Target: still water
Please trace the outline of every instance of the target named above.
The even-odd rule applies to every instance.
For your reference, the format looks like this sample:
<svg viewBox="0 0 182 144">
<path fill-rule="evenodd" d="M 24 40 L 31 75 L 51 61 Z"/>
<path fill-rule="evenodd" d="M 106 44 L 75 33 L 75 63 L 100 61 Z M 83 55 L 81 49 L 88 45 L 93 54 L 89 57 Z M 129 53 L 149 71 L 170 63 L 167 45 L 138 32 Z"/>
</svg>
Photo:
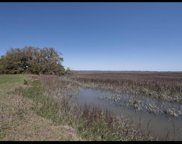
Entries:
<svg viewBox="0 0 182 144">
<path fill-rule="evenodd" d="M 180 112 L 182 111 L 182 105 L 174 103 L 167 102 L 150 98 L 142 96 L 141 97 L 137 97 L 137 101 L 139 101 L 138 105 L 136 110 L 131 103 L 135 98 L 136 100 L 135 96 L 130 96 L 132 95 L 114 93 L 114 92 L 97 89 L 90 88 L 86 88 L 82 87 L 77 95 L 74 100 L 77 104 L 82 105 L 89 104 L 87 105 L 94 106 L 99 106 L 100 108 L 107 109 L 117 115 L 126 118 L 138 126 L 142 131 L 146 133 L 150 132 L 150 136 L 151 135 L 158 138 L 158 140 L 182 140 L 182 117 Z M 177 117 L 170 115 L 166 114 L 166 109 L 171 109 L 175 110 L 178 115 Z M 152 111 L 148 108 L 154 105 L 156 107 L 152 108 L 156 111 L 154 112 Z"/>
</svg>

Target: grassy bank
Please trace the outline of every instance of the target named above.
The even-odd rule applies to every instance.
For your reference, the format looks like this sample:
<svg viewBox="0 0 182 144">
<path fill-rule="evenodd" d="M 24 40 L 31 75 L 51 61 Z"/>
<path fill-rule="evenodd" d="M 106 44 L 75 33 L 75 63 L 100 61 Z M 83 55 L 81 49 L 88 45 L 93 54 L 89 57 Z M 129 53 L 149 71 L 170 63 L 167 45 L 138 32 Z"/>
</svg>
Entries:
<svg viewBox="0 0 182 144">
<path fill-rule="evenodd" d="M 35 79 L 32 83 L 33 87 L 25 89 L 19 90 L 16 91 L 22 92 L 24 96 L 28 97 L 34 100 L 36 104 L 34 110 L 40 115 L 53 121 L 57 124 L 66 124 L 71 126 L 77 130 L 83 139 L 92 140 L 137 140 L 150 139 L 149 135 L 143 135 L 131 124 L 125 119 L 114 117 L 108 110 L 104 111 L 97 107 L 91 107 L 87 106 L 83 107 L 78 106 L 71 102 L 71 98 L 72 98 L 74 94 L 78 92 L 78 87 L 79 87 L 76 83 L 62 79 L 61 80 L 57 77 L 51 76 L 39 76 L 37 81 Z"/>
<path fill-rule="evenodd" d="M 44 117 L 37 113 L 39 111 L 36 109 L 37 104 L 34 98 L 29 96 L 31 95 L 35 97 L 39 98 L 39 102 L 41 99 L 37 95 L 39 90 L 35 86 L 39 85 L 38 81 L 34 81 L 30 75 L 0 75 L 0 140 L 13 140 L 17 141 L 21 140 L 25 141 L 40 140 L 82 140 L 77 134 L 76 130 L 71 127 L 67 125 L 57 125 L 50 119 Z M 48 112 L 52 115 L 50 111 Z"/>
<path fill-rule="evenodd" d="M 14 80 L 13 80 L 7 76 L 6 80 L 2 81 L 2 85 L 9 84 L 13 81 L 19 85 L 18 87 L 14 87 L 11 92 L 6 91 L 13 99 L 6 100 L 6 104 L 16 101 L 19 97 L 19 103 L 15 103 L 16 106 L 12 109 L 16 110 L 15 119 L 10 122 L 6 128 L 5 127 L 7 118 L 3 118 L 3 123 L 1 123 L 1 139 L 4 140 L 122 140 L 126 141 L 135 140 L 152 140 L 149 134 L 143 134 L 138 130 L 136 126 L 132 124 L 127 120 L 119 117 L 113 116 L 110 112 L 106 110 L 102 110 L 98 107 L 91 107 L 86 105 L 83 107 L 74 104 L 71 100 L 74 94 L 78 92 L 79 85 L 75 82 L 54 76 L 39 76 L 31 75 L 27 76 L 21 75 L 14 75 Z M 1 101 L 1 115 L 5 116 L 5 112 L 3 111 L 4 107 Z M 13 113 L 9 112 L 11 116 L 15 114 Z M 11 104 L 6 107 L 10 108 Z M 16 135 L 12 134 L 16 133 Z"/>
<path fill-rule="evenodd" d="M 9 93 L 15 89 L 15 87 L 20 86 L 21 82 L 22 84 L 25 77 L 26 76 L 18 75 L 16 77 L 12 75 L 0 75 L 0 139 L 4 138 L 6 136 L 7 130 L 11 127 L 11 123 L 14 121 L 14 122 L 18 122 L 14 120 L 18 117 L 19 116 L 15 114 L 17 113 L 22 110 L 23 109 L 21 109 L 17 107 L 13 107 L 13 103 L 16 103 L 15 98 L 13 98 L 14 101 L 10 101 L 12 98 L 11 95 L 7 94 Z M 16 108 L 16 110 L 14 109 L 12 108 Z"/>
</svg>

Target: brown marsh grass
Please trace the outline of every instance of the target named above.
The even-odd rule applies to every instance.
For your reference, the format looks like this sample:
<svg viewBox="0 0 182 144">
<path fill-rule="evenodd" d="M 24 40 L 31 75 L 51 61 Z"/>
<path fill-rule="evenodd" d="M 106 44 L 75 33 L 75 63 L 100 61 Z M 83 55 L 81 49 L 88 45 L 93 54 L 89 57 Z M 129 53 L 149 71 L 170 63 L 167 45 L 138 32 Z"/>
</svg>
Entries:
<svg viewBox="0 0 182 144">
<path fill-rule="evenodd" d="M 16 92 L 21 93 L 26 97 L 31 98 L 35 104 L 33 109 L 39 115 L 46 118 L 52 120 L 56 124 L 68 125 L 76 129 L 82 138 L 86 140 L 121 140 L 125 141 L 146 140 L 151 140 L 152 138 L 148 135 L 144 134 L 140 131 L 137 128 L 134 124 L 132 124 L 127 120 L 123 118 L 112 115 L 112 113 L 107 110 L 103 110 L 98 107 L 94 107 L 86 105 L 83 107 L 74 104 L 71 100 L 75 93 L 77 93 L 79 85 L 73 81 L 64 80 L 64 78 L 60 78 L 55 76 L 37 76 L 36 79 L 34 75 L 34 80 L 32 83 L 32 87 L 25 89 L 17 89 Z"/>
<path fill-rule="evenodd" d="M 137 96 L 138 95 L 148 96 L 164 100 L 178 102 L 182 103 L 182 73 L 168 72 L 120 72 L 116 73 L 112 72 L 92 72 L 88 73 L 80 72 L 76 72 L 74 73 L 76 74 L 72 75 L 72 79 L 82 83 L 84 85 L 107 89 L 119 92 L 129 93 Z"/>
</svg>

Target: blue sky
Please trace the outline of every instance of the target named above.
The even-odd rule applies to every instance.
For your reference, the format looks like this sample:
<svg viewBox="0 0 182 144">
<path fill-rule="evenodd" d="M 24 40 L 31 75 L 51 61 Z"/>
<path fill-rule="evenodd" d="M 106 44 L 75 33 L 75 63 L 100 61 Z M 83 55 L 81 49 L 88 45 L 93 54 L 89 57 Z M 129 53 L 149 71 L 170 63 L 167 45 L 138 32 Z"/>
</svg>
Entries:
<svg viewBox="0 0 182 144">
<path fill-rule="evenodd" d="M 52 47 L 62 54 L 64 59 L 63 66 L 76 70 L 136 70 L 159 71 L 182 71 L 182 3 L 90 3 L 85 3 L 0 3 L 0 55 L 5 54 L 8 49 L 17 47 L 21 48 L 25 46 L 46 47 Z"/>
</svg>

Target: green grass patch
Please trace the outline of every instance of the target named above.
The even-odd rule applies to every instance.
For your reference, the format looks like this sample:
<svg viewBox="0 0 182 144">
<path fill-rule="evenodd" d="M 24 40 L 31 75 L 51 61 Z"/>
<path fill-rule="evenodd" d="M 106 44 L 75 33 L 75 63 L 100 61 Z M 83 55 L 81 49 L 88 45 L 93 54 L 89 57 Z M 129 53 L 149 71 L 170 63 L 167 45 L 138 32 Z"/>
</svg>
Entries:
<svg viewBox="0 0 182 144">
<path fill-rule="evenodd" d="M 56 124 L 59 120 L 58 113 L 59 109 L 58 105 L 55 100 L 49 97 L 44 95 L 44 91 L 45 91 L 41 84 L 42 83 L 38 80 L 34 80 L 31 84 L 31 87 L 23 88 L 18 88 L 14 91 L 17 93 L 21 94 L 26 97 L 27 97 L 33 100 L 34 104 L 33 108 L 32 109 L 39 115 L 45 118 L 50 119 L 54 122 L 56 122 Z"/>
<path fill-rule="evenodd" d="M 24 80 L 27 79 L 27 75 L 0 75 L 0 89 L 6 92 L 6 91 L 10 91 L 10 89 L 12 89 L 19 85 L 23 85 L 24 84 Z"/>
</svg>

